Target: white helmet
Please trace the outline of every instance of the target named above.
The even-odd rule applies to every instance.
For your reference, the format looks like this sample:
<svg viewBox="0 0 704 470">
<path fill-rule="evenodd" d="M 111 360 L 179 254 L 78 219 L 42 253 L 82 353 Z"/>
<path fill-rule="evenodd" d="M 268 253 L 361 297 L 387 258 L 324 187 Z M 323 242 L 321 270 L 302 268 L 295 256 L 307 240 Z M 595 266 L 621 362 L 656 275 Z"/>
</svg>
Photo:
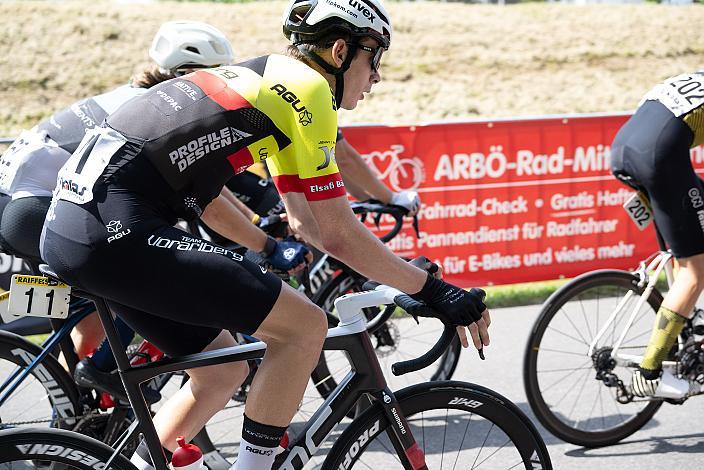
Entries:
<svg viewBox="0 0 704 470">
<path fill-rule="evenodd" d="M 234 57 L 232 46 L 223 33 L 214 27 L 206 23 L 191 21 L 173 21 L 162 24 L 154 38 L 149 52 L 150 56 L 163 71 L 174 71 L 192 66 L 212 66 L 232 63 Z"/>
<path fill-rule="evenodd" d="M 283 19 L 283 29 L 285 36 L 295 43 L 311 41 L 330 31 L 341 29 L 357 37 L 369 36 L 377 40 L 382 47 L 388 49 L 391 39 L 392 30 L 390 20 L 381 0 L 291 0 L 285 11 Z"/>
</svg>

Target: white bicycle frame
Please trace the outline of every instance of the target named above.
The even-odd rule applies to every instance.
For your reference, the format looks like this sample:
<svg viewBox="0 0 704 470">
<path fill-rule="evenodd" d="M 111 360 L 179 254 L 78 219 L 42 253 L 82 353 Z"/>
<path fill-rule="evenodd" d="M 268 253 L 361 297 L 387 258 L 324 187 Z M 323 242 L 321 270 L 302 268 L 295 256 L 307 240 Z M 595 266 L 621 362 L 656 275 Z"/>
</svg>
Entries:
<svg viewBox="0 0 704 470">
<path fill-rule="evenodd" d="M 638 313 L 653 291 L 661 273 L 665 272 L 668 285 L 672 284 L 674 278 L 673 271 L 673 254 L 669 251 L 659 251 L 648 264 L 647 259 L 641 263 L 637 273 L 641 278 L 641 283 L 647 282 L 645 289 L 633 308 L 622 332 L 613 347 L 611 355 L 618 365 L 628 367 L 641 362 L 642 356 L 620 353 L 619 350 Z M 588 357 L 592 357 L 601 339 L 608 329 L 621 314 L 626 314 L 626 306 L 635 294 L 629 290 L 626 295 L 622 298 L 601 329 L 591 342 L 588 352 Z M 675 365 L 674 361 L 664 361 L 663 366 Z"/>
</svg>

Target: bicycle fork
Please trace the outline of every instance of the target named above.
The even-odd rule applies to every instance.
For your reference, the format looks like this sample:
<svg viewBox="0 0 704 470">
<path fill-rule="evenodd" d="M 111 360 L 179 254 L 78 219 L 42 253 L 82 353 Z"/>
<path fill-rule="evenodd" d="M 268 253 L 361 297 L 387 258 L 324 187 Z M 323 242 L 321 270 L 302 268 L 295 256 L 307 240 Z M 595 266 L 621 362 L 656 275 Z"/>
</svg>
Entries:
<svg viewBox="0 0 704 470">
<path fill-rule="evenodd" d="M 389 439 L 396 451 L 406 470 L 414 470 L 427 469 L 424 452 L 419 446 L 411 432 L 408 422 L 399 407 L 396 398 L 390 390 L 387 388 L 379 392 L 374 393 L 373 395 L 381 406 L 387 418 L 391 425 L 386 431 Z"/>
</svg>

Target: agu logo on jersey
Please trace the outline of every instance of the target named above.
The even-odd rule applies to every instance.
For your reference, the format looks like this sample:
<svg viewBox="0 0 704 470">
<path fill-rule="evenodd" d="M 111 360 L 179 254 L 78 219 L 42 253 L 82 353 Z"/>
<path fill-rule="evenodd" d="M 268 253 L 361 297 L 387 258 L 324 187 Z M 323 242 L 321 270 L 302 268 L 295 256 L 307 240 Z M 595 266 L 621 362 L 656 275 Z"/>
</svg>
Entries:
<svg viewBox="0 0 704 470">
<path fill-rule="evenodd" d="M 299 113 L 299 122 L 304 126 L 311 124 L 313 115 L 306 108 L 301 102 L 301 100 L 292 92 L 288 90 L 284 85 L 279 83 L 269 89 L 275 92 L 285 101 L 291 104 L 292 108 Z"/>
</svg>

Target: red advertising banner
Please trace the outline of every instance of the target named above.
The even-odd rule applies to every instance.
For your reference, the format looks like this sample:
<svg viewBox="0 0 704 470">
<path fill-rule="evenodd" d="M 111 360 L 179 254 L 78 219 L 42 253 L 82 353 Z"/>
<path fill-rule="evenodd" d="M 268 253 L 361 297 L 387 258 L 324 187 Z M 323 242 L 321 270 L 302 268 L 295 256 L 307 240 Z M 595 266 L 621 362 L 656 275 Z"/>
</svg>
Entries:
<svg viewBox="0 0 704 470">
<path fill-rule="evenodd" d="M 628 115 L 612 115 L 434 124 L 408 127 L 366 126 L 344 128 L 344 135 L 393 190 L 417 189 L 423 202 L 420 218 L 420 238 L 416 238 L 409 222 L 389 246 L 400 255 L 410 257 L 422 254 L 442 264 L 447 280 L 462 286 L 518 283 L 570 277 L 598 268 L 632 268 L 658 248 L 652 226 L 641 232 L 630 219 L 622 207 L 632 193 L 631 189 L 616 181 L 610 172 L 610 143 Z M 704 168 L 702 147 L 691 151 L 696 168 Z"/>
</svg>

